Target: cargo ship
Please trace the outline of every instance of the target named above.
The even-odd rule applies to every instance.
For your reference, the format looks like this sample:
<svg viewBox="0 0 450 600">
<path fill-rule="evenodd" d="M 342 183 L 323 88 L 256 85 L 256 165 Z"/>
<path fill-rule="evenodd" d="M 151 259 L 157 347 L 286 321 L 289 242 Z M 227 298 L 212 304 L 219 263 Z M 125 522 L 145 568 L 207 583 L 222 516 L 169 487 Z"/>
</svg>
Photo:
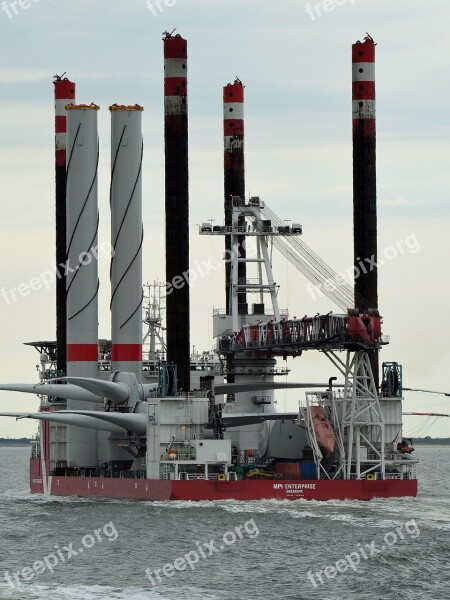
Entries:
<svg viewBox="0 0 450 600">
<path fill-rule="evenodd" d="M 142 215 L 142 106 L 111 104 L 111 340 L 98 340 L 98 241 L 97 167 L 98 163 L 97 104 L 75 104 L 75 84 L 60 76 L 55 81 L 56 137 L 57 262 L 66 266 L 57 291 L 57 341 L 29 343 L 40 352 L 40 381 L 36 384 L 2 384 L 0 389 L 39 395 L 39 412 L 0 413 L 0 416 L 36 419 L 41 429 L 31 448 L 30 492 L 49 495 L 153 500 L 258 500 L 262 499 L 349 500 L 413 496 L 417 495 L 416 460 L 411 457 L 412 446 L 402 435 L 402 372 L 399 363 L 383 363 L 380 384 L 378 355 L 389 339 L 382 334 L 377 293 L 376 269 L 362 269 L 361 257 L 376 257 L 375 122 L 375 45 L 371 37 L 353 45 L 353 98 L 355 289 L 341 280 L 302 240 L 302 224 L 282 220 L 257 196 L 246 199 L 244 169 L 244 86 L 239 79 L 224 87 L 224 221 L 221 225 L 204 222 L 199 227 L 199 235 L 224 237 L 225 308 L 212 311 L 215 354 L 190 355 L 189 229 L 187 41 L 173 32 L 164 34 L 164 76 L 166 195 L 166 349 L 158 355 L 154 344 L 161 317 L 147 308 L 144 320 L 150 327 L 150 335 L 143 336 L 142 252 L 144 247 Z M 294 318 L 279 307 L 271 257 L 274 246 L 343 310 Z M 326 382 L 276 382 L 288 369 L 277 366 L 277 359 L 301 355 L 309 350 L 329 360 L 332 370 Z M 276 408 L 275 391 L 288 388 L 303 390 L 297 411 L 280 413 Z M 143 361 L 143 339 L 151 338 L 150 353 Z"/>
</svg>

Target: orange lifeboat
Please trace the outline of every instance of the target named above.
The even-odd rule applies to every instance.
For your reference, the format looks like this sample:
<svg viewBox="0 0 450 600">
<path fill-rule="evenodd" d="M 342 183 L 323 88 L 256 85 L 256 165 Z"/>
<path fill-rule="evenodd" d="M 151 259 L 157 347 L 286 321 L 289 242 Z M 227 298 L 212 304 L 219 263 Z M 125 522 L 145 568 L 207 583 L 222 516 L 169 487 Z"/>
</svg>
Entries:
<svg viewBox="0 0 450 600">
<path fill-rule="evenodd" d="M 400 441 L 397 445 L 397 450 L 402 453 L 407 454 L 411 454 L 414 450 L 414 449 L 410 443 L 413 440 L 410 438 L 402 438 L 401 443 Z"/>
<path fill-rule="evenodd" d="M 328 455 L 334 452 L 336 440 L 333 428 L 323 408 L 319 406 L 311 406 L 309 410 L 311 415 L 313 425 L 317 441 L 324 450 L 326 455 Z"/>
</svg>

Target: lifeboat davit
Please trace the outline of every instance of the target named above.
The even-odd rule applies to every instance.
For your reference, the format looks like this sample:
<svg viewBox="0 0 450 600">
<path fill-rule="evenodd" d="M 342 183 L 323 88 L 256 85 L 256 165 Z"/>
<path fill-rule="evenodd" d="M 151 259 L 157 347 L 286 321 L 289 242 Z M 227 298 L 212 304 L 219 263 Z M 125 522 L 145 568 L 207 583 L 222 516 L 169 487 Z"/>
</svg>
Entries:
<svg viewBox="0 0 450 600">
<path fill-rule="evenodd" d="M 331 424 L 322 407 L 318 406 L 310 406 L 310 412 L 312 421 L 317 441 L 324 450 L 326 455 L 328 455 L 334 452 L 336 442 L 335 433 Z"/>
</svg>

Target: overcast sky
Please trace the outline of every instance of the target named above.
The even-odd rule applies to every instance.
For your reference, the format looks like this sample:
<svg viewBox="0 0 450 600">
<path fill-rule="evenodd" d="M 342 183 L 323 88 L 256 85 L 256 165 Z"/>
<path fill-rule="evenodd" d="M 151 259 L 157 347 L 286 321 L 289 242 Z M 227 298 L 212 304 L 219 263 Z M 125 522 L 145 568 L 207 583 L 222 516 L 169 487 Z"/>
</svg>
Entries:
<svg viewBox="0 0 450 600">
<path fill-rule="evenodd" d="M 100 241 L 109 240 L 109 105 L 115 102 L 143 104 L 144 150 L 144 280 L 164 279 L 164 241 L 163 84 L 162 31 L 176 29 L 189 43 L 190 179 L 191 262 L 211 259 L 220 265 L 223 240 L 197 236 L 197 224 L 212 218 L 221 223 L 223 198 L 222 86 L 238 76 L 246 86 L 246 192 L 261 196 L 281 218 L 303 223 L 303 239 L 339 272 L 352 266 L 351 44 L 370 33 L 377 43 L 377 90 L 379 250 L 387 256 L 379 275 L 380 310 L 384 317 L 384 332 L 391 335 L 391 344 L 382 351 L 381 359 L 403 364 L 405 386 L 449 391 L 449 232 L 450 86 L 448 76 L 450 4 L 444 0 L 312 0 L 310 15 L 303 0 L 131 0 L 120 2 L 116 0 L 23 0 L 15 2 L 4 1 L 0 13 L 0 170 L 2 215 L 0 222 L 0 286 L 10 290 L 50 269 L 54 258 L 54 134 L 53 75 L 65 72 L 77 84 L 77 101 L 100 103 L 99 123 L 101 156 L 99 177 Z M 0 296 L 0 381 L 5 382 L 37 382 L 38 354 L 21 342 L 55 338 L 54 289 L 36 291 L 9 304 Z M 211 348 L 212 308 L 224 306 L 223 269 L 196 281 L 192 288 L 191 343 L 199 350 Z M 307 291 L 307 282 L 282 258 L 274 256 L 275 279 L 280 285 L 280 306 L 299 316 L 339 309 L 326 299 L 314 299 Z M 323 354 L 312 352 L 291 362 L 291 380 L 314 380 L 335 374 Z M 110 337 L 108 260 L 105 255 L 100 262 L 100 337 Z M 407 393 L 404 409 L 450 412 L 448 397 Z M 0 411 L 38 410 L 37 398 L 1 392 Z M 28 436 L 36 431 L 35 422 L 0 419 L 0 436 Z M 278 408 L 296 410 L 299 394 L 293 391 L 278 394 Z M 441 419 L 428 431 L 432 435 L 450 436 L 450 420 Z M 423 422 L 413 417 L 405 419 L 407 433 L 414 433 Z"/>
</svg>

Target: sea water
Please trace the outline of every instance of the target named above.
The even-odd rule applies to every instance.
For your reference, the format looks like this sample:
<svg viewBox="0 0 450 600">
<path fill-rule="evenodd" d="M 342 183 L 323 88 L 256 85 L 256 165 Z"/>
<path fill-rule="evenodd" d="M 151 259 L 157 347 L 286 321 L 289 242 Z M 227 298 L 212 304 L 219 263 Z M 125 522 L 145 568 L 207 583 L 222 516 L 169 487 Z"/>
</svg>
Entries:
<svg viewBox="0 0 450 600">
<path fill-rule="evenodd" d="M 419 460 L 419 497 L 361 502 L 275 501 L 151 502 L 45 497 L 30 494 L 28 490 L 28 448 L 0 447 L 0 598 L 28 600 L 89 600 L 93 599 L 162 600 L 252 600 L 274 598 L 278 600 L 397 600 L 404 597 L 419 600 L 450 600 L 450 447 L 419 447 L 415 453 Z"/>
</svg>

